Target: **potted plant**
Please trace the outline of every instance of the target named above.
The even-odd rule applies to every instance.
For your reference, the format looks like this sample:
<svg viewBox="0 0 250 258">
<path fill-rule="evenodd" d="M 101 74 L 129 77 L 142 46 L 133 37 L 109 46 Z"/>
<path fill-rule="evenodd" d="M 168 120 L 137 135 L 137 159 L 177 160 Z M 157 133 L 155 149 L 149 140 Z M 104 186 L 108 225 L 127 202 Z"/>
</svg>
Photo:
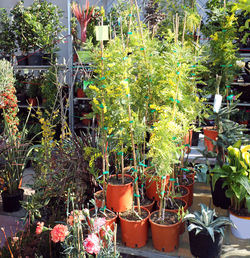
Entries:
<svg viewBox="0 0 250 258">
<path fill-rule="evenodd" d="M 24 7 L 24 3 L 23 1 L 19 1 L 13 8 L 10 12 L 13 17 L 13 21 L 12 24 L 13 30 L 16 36 L 16 40 L 20 51 L 21 51 L 21 56 L 16 56 L 19 65 L 26 65 L 28 64 L 28 60 L 27 55 L 29 51 L 32 47 L 33 43 L 36 39 L 36 37 L 29 24 L 27 24 L 24 18 L 25 14 L 26 11 L 27 13 L 27 8 Z"/>
<path fill-rule="evenodd" d="M 28 157 L 31 152 L 30 143 L 26 141 L 26 135 L 27 133 L 26 126 L 30 113 L 28 114 L 27 119 L 23 127 L 22 131 L 19 132 L 18 128 L 19 120 L 17 116 L 18 111 L 17 102 L 14 85 L 13 69 L 10 64 L 10 63 L 5 60 L 0 60 L 0 90 L 1 108 L 3 112 L 4 124 L 4 131 L 1 137 L 1 143 L 0 158 L 2 162 L 0 173 L 0 177 L 4 179 L 7 188 L 8 189 L 2 192 L 3 206 L 4 211 L 10 212 L 18 210 L 21 208 L 19 201 L 23 199 L 23 190 L 19 188 Z"/>
<path fill-rule="evenodd" d="M 224 181 L 222 186 L 227 188 L 225 193 L 227 197 L 231 199 L 230 214 L 230 218 L 236 226 L 236 228 L 232 228 L 232 233 L 237 237 L 244 239 L 249 239 L 250 237 L 249 231 L 246 229 L 249 227 L 250 201 L 250 176 L 249 172 L 250 164 L 250 155 L 249 151 L 250 149 L 250 145 L 241 145 L 241 141 L 237 141 L 234 145 L 227 148 L 226 163 L 222 167 L 216 166 L 213 170 L 213 174 L 212 178 L 213 186 L 219 178 L 223 178 Z"/>
<path fill-rule="evenodd" d="M 40 81 L 41 85 L 41 93 L 43 101 L 43 106 L 52 111 L 56 101 L 58 101 L 57 97 L 58 91 L 57 71 L 57 69 L 53 66 L 52 66 L 43 74 Z"/>
<path fill-rule="evenodd" d="M 11 59 L 17 47 L 15 41 L 15 34 L 14 34 L 12 26 L 11 21 L 6 10 L 7 9 L 1 8 L 0 13 L 0 25 L 1 29 L 0 34 L 0 52 L 2 56 L 3 57 L 9 61 L 10 61 L 10 57 Z"/>
<path fill-rule="evenodd" d="M 80 34 L 81 34 L 80 41 L 75 38 L 75 40 L 74 38 L 75 43 L 79 43 L 78 46 L 74 46 L 78 49 L 76 53 L 81 64 L 82 63 L 88 63 L 92 61 L 91 59 L 92 53 L 91 55 L 91 50 L 93 46 L 91 41 L 93 40 L 91 39 L 87 40 L 87 31 L 88 25 L 101 15 L 101 13 L 93 6 L 90 7 L 89 2 L 89 0 L 86 0 L 85 5 L 86 6 L 81 8 L 76 2 L 72 2 L 72 11 L 75 17 L 79 23 L 81 31 Z M 72 31 L 74 36 L 77 37 L 76 33 L 73 32 L 78 30 L 74 29 L 76 30 Z M 75 25 L 75 20 L 72 20 L 72 24 Z M 76 26 L 73 27 L 76 28 Z"/>
<path fill-rule="evenodd" d="M 37 106 L 38 104 L 38 99 L 40 98 L 41 94 L 41 82 L 39 78 L 34 78 L 29 81 L 29 86 L 27 92 L 28 100 L 29 104 L 33 106 Z"/>
<path fill-rule="evenodd" d="M 55 53 L 57 50 L 57 45 L 61 37 L 61 33 L 65 28 L 61 23 L 60 19 L 63 17 L 62 11 L 56 5 L 46 1 L 42 1 L 35 0 L 30 7 L 27 8 L 27 12 L 24 13 L 24 19 L 27 24 L 35 35 L 35 38 L 33 38 L 32 47 L 34 49 L 34 53 L 29 54 L 29 65 L 39 65 L 37 64 L 49 65 L 55 61 Z M 37 61 L 37 57 L 39 57 L 41 61 Z"/>
<path fill-rule="evenodd" d="M 223 239 L 225 226 L 230 225 L 234 225 L 228 217 L 217 217 L 215 211 L 216 210 L 210 210 L 205 204 L 200 204 L 201 208 L 201 212 L 197 211 L 191 214 L 186 215 L 183 220 L 188 222 L 188 226 L 187 229 L 189 233 L 189 238 L 190 250 L 193 256 L 198 257 L 210 258 L 213 257 L 220 257 Z"/>
</svg>

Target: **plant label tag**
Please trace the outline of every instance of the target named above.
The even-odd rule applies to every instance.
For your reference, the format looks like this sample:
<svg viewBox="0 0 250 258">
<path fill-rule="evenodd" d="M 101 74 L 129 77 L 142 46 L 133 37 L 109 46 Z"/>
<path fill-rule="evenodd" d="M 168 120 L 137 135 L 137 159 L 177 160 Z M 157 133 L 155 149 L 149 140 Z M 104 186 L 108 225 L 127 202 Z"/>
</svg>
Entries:
<svg viewBox="0 0 250 258">
<path fill-rule="evenodd" d="M 218 94 L 216 94 L 214 100 L 213 111 L 216 113 L 218 113 L 221 107 L 222 101 L 222 95 Z"/>
<path fill-rule="evenodd" d="M 97 41 L 108 41 L 109 39 L 109 26 L 107 25 L 103 25 L 105 26 L 95 26 L 96 38 Z"/>
</svg>

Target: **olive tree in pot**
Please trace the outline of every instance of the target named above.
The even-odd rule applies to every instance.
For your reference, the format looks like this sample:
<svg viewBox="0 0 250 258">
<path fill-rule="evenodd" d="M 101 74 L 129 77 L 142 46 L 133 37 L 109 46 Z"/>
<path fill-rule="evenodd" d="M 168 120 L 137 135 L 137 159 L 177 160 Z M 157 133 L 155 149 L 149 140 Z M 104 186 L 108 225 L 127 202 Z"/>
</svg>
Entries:
<svg viewBox="0 0 250 258">
<path fill-rule="evenodd" d="M 233 224 L 228 217 L 217 217 L 215 211 L 210 209 L 204 204 L 200 204 L 201 208 L 201 212 L 196 211 L 192 214 L 188 214 L 184 217 L 183 221 L 188 221 L 188 225 L 187 229 L 189 233 L 189 237 L 190 249 L 192 255 L 196 257 L 209 258 L 214 257 L 212 258 L 220 257 L 223 239 L 225 226 L 229 225 L 233 226 Z"/>
<path fill-rule="evenodd" d="M 224 180 L 223 187 L 227 187 L 226 196 L 231 199 L 230 216 L 231 220 L 233 221 L 237 228 L 238 229 L 232 228 L 232 232 L 236 237 L 244 239 L 249 239 L 250 237 L 249 228 L 250 224 L 249 220 L 250 214 L 250 175 L 249 171 L 250 167 L 250 145 L 241 145 L 241 141 L 237 141 L 234 145 L 227 148 L 226 163 L 222 167 L 216 166 L 213 170 L 212 181 L 214 185 L 218 179 L 223 178 Z"/>
</svg>

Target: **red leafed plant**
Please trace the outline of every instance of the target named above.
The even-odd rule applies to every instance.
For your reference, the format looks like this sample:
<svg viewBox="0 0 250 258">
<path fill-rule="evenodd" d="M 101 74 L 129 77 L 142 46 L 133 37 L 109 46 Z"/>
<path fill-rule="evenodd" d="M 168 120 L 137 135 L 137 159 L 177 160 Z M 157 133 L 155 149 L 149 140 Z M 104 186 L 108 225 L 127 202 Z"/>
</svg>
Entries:
<svg viewBox="0 0 250 258">
<path fill-rule="evenodd" d="M 84 44 L 86 42 L 87 36 L 87 27 L 90 22 L 95 18 L 99 16 L 100 16 L 100 14 L 99 12 L 95 12 L 95 7 L 93 6 L 90 7 L 89 4 L 89 0 L 86 0 L 85 9 L 83 6 L 82 8 L 75 2 L 72 3 L 72 11 L 75 16 L 77 19 L 80 25 L 81 31 L 81 40 Z"/>
</svg>

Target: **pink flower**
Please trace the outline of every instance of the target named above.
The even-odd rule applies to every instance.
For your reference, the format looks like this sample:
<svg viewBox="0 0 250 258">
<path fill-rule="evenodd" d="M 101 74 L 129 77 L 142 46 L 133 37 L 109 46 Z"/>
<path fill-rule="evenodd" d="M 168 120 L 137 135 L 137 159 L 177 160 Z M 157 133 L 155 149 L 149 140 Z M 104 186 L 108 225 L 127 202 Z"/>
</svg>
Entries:
<svg viewBox="0 0 250 258">
<path fill-rule="evenodd" d="M 38 235 L 42 233 L 44 225 L 44 222 L 37 222 L 36 233 Z"/>
<path fill-rule="evenodd" d="M 93 233 L 89 235 L 88 236 L 84 241 L 83 244 L 86 251 L 91 254 L 98 254 L 100 250 L 101 246 L 100 248 L 100 241 L 98 237 L 95 233 Z"/>
<path fill-rule="evenodd" d="M 103 226 L 106 224 L 106 219 L 104 218 L 100 218 L 98 217 L 94 219 L 94 221 L 93 228 L 95 232 L 98 232 L 101 228 Z"/>
<path fill-rule="evenodd" d="M 52 229 L 51 234 L 51 238 L 54 243 L 56 243 L 60 241 L 61 242 L 63 242 L 64 241 L 66 236 L 69 234 L 68 227 L 64 225 L 60 224 L 57 225 Z"/>
</svg>

